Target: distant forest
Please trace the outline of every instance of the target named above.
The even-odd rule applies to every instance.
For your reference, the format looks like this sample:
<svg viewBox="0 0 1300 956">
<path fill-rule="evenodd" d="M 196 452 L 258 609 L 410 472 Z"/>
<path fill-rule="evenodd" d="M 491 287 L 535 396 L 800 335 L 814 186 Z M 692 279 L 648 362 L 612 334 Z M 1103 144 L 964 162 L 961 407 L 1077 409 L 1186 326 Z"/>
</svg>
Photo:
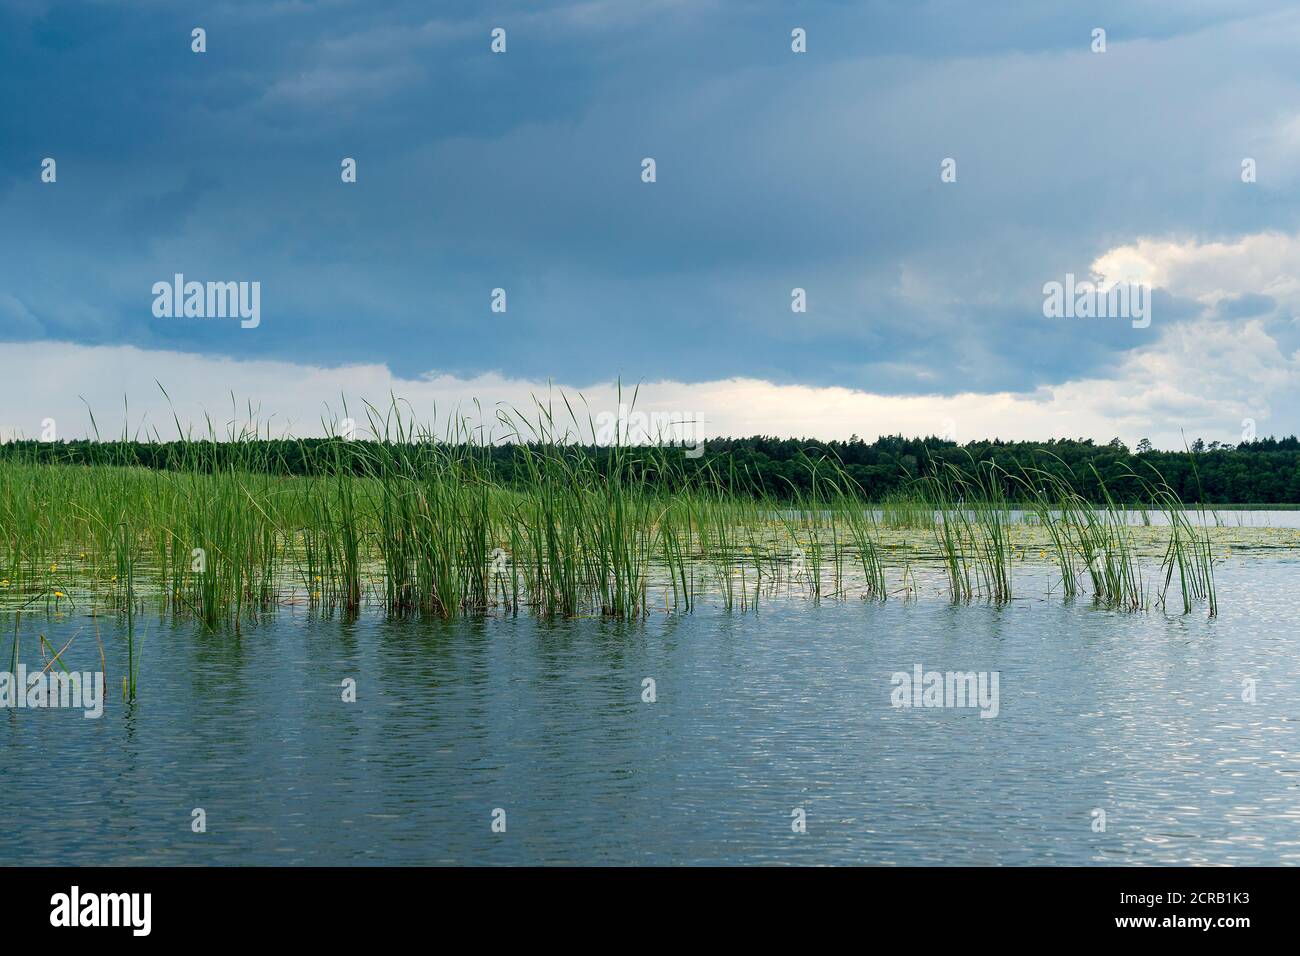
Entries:
<svg viewBox="0 0 1300 956">
<path fill-rule="evenodd" d="M 1007 473 L 1020 474 L 1023 468 L 1040 469 L 1070 478 L 1078 492 L 1093 501 L 1101 500 L 1102 480 L 1113 497 L 1130 502 L 1140 496 L 1131 472 L 1151 479 L 1157 471 L 1185 502 L 1216 504 L 1284 504 L 1300 502 L 1300 441 L 1295 437 L 1261 439 L 1233 446 L 1196 440 L 1186 452 L 1153 451 L 1145 440 L 1132 451 L 1117 439 L 1101 445 L 1091 440 L 1056 440 L 1045 442 L 976 441 L 961 445 L 940 439 L 887 436 L 868 443 L 855 437 L 843 442 L 760 437 L 708 440 L 700 457 L 688 457 L 682 448 L 623 449 L 626 475 L 670 485 L 707 478 L 729 492 L 790 498 L 795 488 L 806 494 L 814 484 L 814 474 L 829 476 L 833 470 L 824 463 L 835 460 L 871 500 L 907 493 L 910 484 L 946 461 L 969 472 L 973 462 L 994 462 Z M 0 445 L 0 461 L 127 465 L 151 468 L 247 468 L 284 474 L 303 474 L 334 470 L 337 461 L 356 473 L 365 472 L 367 441 L 322 438 L 233 442 L 57 442 L 15 441 Z M 478 459 L 501 482 L 524 480 L 525 447 L 516 444 L 457 450 Z M 613 459 L 611 449 L 592 446 L 565 446 L 564 453 L 591 455 L 602 469 Z M 1007 495 L 1014 499 L 1018 489 L 1014 482 L 1007 482 Z"/>
</svg>

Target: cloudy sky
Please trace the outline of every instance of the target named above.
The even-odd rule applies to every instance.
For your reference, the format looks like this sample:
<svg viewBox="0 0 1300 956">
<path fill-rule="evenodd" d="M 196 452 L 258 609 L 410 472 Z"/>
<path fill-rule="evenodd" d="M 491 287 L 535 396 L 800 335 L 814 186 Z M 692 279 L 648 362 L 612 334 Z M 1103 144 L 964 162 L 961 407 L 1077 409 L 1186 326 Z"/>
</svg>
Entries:
<svg viewBox="0 0 1300 956">
<path fill-rule="evenodd" d="M 1246 418 L 1264 435 L 1300 432 L 1300 8 L 1266 0 L 803 2 L 668 0 L 565 2 L 60 2 L 5 0 L 0 22 L 0 434 L 38 435 L 51 417 L 63 438 L 86 434 L 88 403 L 102 423 L 170 426 L 162 383 L 184 421 L 252 404 L 278 428 L 309 435 L 340 401 L 401 396 L 423 417 L 563 390 L 608 407 L 617 381 L 642 387 L 638 407 L 700 417 L 708 433 L 833 437 L 953 433 L 958 439 L 1084 436 L 1181 447 L 1184 437 L 1238 441 Z M 1043 316 L 1043 286 L 1070 273 L 1152 286 L 1151 323 Z M 152 286 L 179 273 L 188 280 L 260 282 L 261 322 L 154 315 Z M 357 183 L 341 182 L 342 158 L 356 158 Z M 791 311 L 791 289 L 806 289 L 807 312 Z M 191 52 L 193 28 L 206 29 L 207 52 Z M 506 289 L 507 312 L 491 311 L 492 289 Z M 506 30 L 506 53 L 491 53 L 493 28 Z M 794 28 L 806 30 L 807 53 L 791 51 Z M 642 182 L 643 158 L 655 158 L 657 181 Z M 57 181 L 42 182 L 44 158 L 56 160 Z M 956 160 L 956 182 L 940 180 L 944 159 Z M 1106 52 L 1092 51 L 1096 27 L 1106 29 Z M 1254 159 L 1256 182 L 1243 182 L 1244 159 Z"/>
</svg>

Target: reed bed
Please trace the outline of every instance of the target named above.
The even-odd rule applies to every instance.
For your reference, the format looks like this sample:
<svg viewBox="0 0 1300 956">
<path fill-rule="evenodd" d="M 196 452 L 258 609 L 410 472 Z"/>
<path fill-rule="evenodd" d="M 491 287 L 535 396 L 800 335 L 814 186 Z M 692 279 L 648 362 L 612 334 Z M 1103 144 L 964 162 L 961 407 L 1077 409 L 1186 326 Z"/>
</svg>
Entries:
<svg viewBox="0 0 1300 956">
<path fill-rule="evenodd" d="M 499 481 L 478 426 L 458 418 L 437 434 L 395 400 L 386 408 L 365 405 L 364 418 L 373 440 L 358 444 L 340 435 L 314 448 L 309 474 L 289 476 L 270 459 L 264 436 L 253 426 L 185 441 L 167 469 L 145 470 L 129 462 L 89 466 L 10 461 L 0 465 L 0 607 L 28 609 L 86 605 L 127 615 L 133 642 L 135 616 L 146 606 L 236 632 L 257 616 L 288 604 L 351 617 L 370 606 L 392 615 L 445 617 L 489 613 L 635 618 L 654 612 L 688 613 L 705 597 L 746 612 L 783 593 L 819 600 L 914 598 L 933 572 L 951 602 L 1011 602 L 1015 567 L 1035 553 L 1058 577 L 1048 590 L 1124 611 L 1217 609 L 1214 548 L 1204 512 L 1198 524 L 1158 473 L 1135 477 L 1143 500 L 1090 504 L 1065 480 L 1029 466 L 1009 473 L 988 462 L 938 467 L 913 481 L 906 494 L 871 503 L 838 462 L 824 457 L 801 462 L 811 478 L 778 494 L 747 482 L 723 456 L 687 478 L 679 449 L 633 444 L 622 434 L 596 458 L 581 441 L 595 431 L 570 404 L 497 412 L 497 439 L 515 442 L 524 457 L 524 480 Z M 237 449 L 233 455 L 212 453 L 218 440 Z"/>
</svg>

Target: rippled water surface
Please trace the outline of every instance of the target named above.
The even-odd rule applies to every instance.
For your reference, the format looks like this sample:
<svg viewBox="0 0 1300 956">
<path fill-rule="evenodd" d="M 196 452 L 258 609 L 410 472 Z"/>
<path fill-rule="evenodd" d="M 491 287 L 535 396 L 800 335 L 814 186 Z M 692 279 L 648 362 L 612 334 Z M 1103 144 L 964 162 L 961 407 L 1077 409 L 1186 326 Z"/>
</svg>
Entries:
<svg viewBox="0 0 1300 956">
<path fill-rule="evenodd" d="M 549 623 L 526 616 L 435 624 L 365 615 L 353 624 L 281 611 L 232 638 L 141 617 L 144 642 L 137 703 L 122 703 L 125 643 L 114 618 L 98 619 L 108 658 L 110 692 L 104 717 L 94 721 L 68 710 L 0 710 L 0 862 L 30 864 L 828 863 L 851 864 L 1272 864 L 1300 862 L 1300 654 L 1295 561 L 1229 561 L 1219 570 L 1220 618 L 1115 613 L 1046 596 L 1046 586 L 1017 582 L 1021 597 L 1007 606 L 951 606 L 939 598 L 878 604 L 781 599 L 746 615 L 707 608 L 626 625 L 591 618 Z M 892 674 L 923 669 L 999 672 L 999 714 L 983 720 L 975 709 L 891 708 Z M 99 668 L 93 618 L 23 616 L 19 658 L 39 663 L 38 634 L 58 647 L 77 634 L 65 657 L 73 670 Z M 8 668 L 15 618 L 0 617 L 0 668 Z M 191 832 L 191 811 L 206 812 L 207 833 Z M 344 678 L 357 680 L 357 702 L 341 700 Z M 495 808 L 506 810 L 506 833 L 491 832 Z M 792 832 L 793 809 L 806 812 L 807 833 Z M 656 702 L 642 702 L 644 678 L 655 680 Z M 1255 680 L 1256 703 L 1242 701 L 1245 680 Z M 1106 832 L 1094 832 L 1095 809 L 1106 811 Z"/>
</svg>

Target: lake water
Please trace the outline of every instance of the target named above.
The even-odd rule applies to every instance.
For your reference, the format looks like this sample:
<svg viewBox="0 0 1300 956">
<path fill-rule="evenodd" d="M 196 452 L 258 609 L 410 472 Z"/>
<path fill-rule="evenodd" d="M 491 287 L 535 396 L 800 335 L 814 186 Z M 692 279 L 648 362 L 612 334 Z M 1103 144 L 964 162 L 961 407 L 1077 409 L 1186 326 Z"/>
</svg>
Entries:
<svg viewBox="0 0 1300 956">
<path fill-rule="evenodd" d="M 1231 560 L 1218 569 L 1221 616 L 1112 612 L 1047 596 L 1047 585 L 1017 578 L 1018 598 L 1007 606 L 952 606 L 937 596 L 882 604 L 780 599 L 747 614 L 711 608 L 626 624 L 591 618 L 549 623 L 525 616 L 451 622 L 390 621 L 375 612 L 351 623 L 283 610 L 235 637 L 139 618 L 145 638 L 136 704 L 121 701 L 125 649 L 114 618 L 99 618 L 111 684 L 105 715 L 90 721 L 74 710 L 0 710 L 0 864 L 434 864 L 447 863 L 1147 864 L 1300 863 L 1300 670 L 1295 559 Z M 973 708 L 893 708 L 891 674 L 923 670 L 999 672 L 999 715 L 985 719 Z M 66 657 L 72 670 L 99 668 L 94 620 L 77 615 L 22 618 L 22 660 L 37 664 L 39 633 L 58 648 L 81 629 Z M 0 617 L 0 667 L 7 667 L 14 617 Z M 192 809 L 204 808 L 208 832 L 191 832 Z M 357 702 L 342 701 L 343 679 L 357 680 Z M 642 702 L 644 678 L 655 680 L 656 702 Z M 796 807 L 806 814 L 806 833 L 791 829 Z M 496 808 L 505 810 L 506 832 L 491 830 Z M 1255 680 L 1255 703 L 1242 700 L 1246 679 Z"/>
</svg>

